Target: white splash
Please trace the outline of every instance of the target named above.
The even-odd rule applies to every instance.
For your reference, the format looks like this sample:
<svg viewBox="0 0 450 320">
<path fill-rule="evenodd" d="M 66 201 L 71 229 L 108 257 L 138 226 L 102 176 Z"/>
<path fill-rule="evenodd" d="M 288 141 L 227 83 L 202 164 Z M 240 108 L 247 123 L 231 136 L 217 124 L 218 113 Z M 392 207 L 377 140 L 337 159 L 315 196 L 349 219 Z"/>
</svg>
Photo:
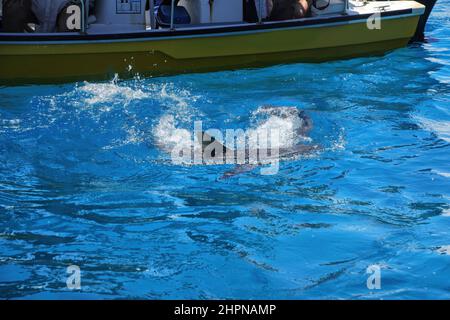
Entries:
<svg viewBox="0 0 450 320">
<path fill-rule="evenodd" d="M 433 170 L 434 173 L 441 176 L 446 178 L 450 178 L 450 174 L 449 172 L 445 172 L 441 171 Z"/>
<path fill-rule="evenodd" d="M 252 114 L 252 119 L 255 124 L 255 128 L 248 130 L 249 140 L 249 147 L 257 148 L 258 144 L 258 137 L 263 137 L 268 135 L 272 129 L 279 134 L 267 137 L 271 140 L 267 142 L 274 148 L 288 148 L 293 146 L 303 140 L 311 141 L 311 139 L 305 136 L 298 134 L 299 132 L 305 124 L 303 119 L 299 115 L 299 110 L 294 107 L 270 107 L 264 106 L 259 108 L 254 112 Z M 258 120 L 262 118 L 264 120 Z"/>
<path fill-rule="evenodd" d="M 147 98 L 148 94 L 144 92 L 140 89 L 134 89 L 130 87 L 122 86 L 119 85 L 113 81 L 109 83 L 91 83 L 85 82 L 84 85 L 77 89 L 88 96 L 82 101 L 88 105 L 119 103 L 119 102 L 123 105 L 127 105 L 131 102 L 135 100 L 141 100 Z M 106 106 L 105 111 L 110 110 L 109 106 Z"/>
<path fill-rule="evenodd" d="M 439 247 L 436 251 L 440 254 L 445 255 L 450 255 L 450 245 L 447 245 Z"/>
<path fill-rule="evenodd" d="M 450 217 L 450 209 L 444 209 L 442 213 L 442 216 L 449 217 Z"/>
<path fill-rule="evenodd" d="M 345 150 L 346 144 L 347 143 L 345 139 L 345 129 L 343 128 L 341 128 L 340 132 L 339 130 L 339 135 L 337 140 L 332 144 L 331 149 L 333 151 Z"/>
<path fill-rule="evenodd" d="M 192 147 L 192 132 L 186 129 L 177 128 L 178 123 L 173 115 L 164 115 L 159 121 L 153 130 L 153 134 L 155 138 L 155 142 L 164 152 L 169 153 L 177 146 L 180 147 L 184 147 L 188 149 Z"/>
<path fill-rule="evenodd" d="M 428 119 L 421 117 L 417 117 L 417 119 L 421 125 L 427 129 L 428 130 L 435 132 L 438 137 L 447 142 L 450 142 L 450 121 L 439 120 L 434 120 Z"/>
<path fill-rule="evenodd" d="M 186 89 L 180 89 L 176 88 L 172 83 L 166 83 L 156 89 L 158 90 L 156 95 L 162 104 L 168 107 L 167 113 L 175 116 L 178 121 L 183 121 L 184 123 L 191 122 L 194 115 L 198 113 L 192 106 L 200 97 L 195 95 L 192 95 L 191 92 Z"/>
<path fill-rule="evenodd" d="M 162 150 L 167 153 L 171 153 L 175 146 L 188 149 L 192 147 L 193 132 L 190 127 L 192 126 L 194 117 L 201 116 L 201 113 L 192 106 L 201 97 L 193 95 L 186 89 L 182 89 L 176 88 L 172 83 L 166 83 L 158 87 L 157 97 L 167 110 L 165 114 L 160 118 L 153 128 L 153 135 L 156 145 Z"/>
</svg>

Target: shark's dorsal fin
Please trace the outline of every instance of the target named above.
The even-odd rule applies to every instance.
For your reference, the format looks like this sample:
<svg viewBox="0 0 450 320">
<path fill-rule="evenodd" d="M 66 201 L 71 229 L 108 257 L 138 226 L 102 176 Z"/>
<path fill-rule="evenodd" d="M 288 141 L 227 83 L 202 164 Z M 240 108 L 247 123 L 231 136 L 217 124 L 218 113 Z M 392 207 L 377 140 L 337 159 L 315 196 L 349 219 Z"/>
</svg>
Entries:
<svg viewBox="0 0 450 320">
<path fill-rule="evenodd" d="M 228 148 L 220 142 L 216 140 L 216 138 L 210 135 L 204 131 L 199 131 L 195 134 L 197 135 L 197 140 L 201 145 L 202 149 L 202 153 L 203 153 L 206 147 L 213 143 L 215 143 L 220 147 L 218 148 L 222 148 L 223 152 L 224 155 L 229 154 L 234 151 Z M 214 153 L 212 156 L 215 157 Z"/>
</svg>

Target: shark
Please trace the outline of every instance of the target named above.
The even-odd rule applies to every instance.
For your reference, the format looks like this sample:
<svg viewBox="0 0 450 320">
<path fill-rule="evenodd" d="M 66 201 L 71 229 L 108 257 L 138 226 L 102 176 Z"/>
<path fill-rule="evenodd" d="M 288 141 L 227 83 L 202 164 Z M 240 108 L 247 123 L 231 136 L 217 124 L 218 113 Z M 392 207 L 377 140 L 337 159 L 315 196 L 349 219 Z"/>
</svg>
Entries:
<svg viewBox="0 0 450 320">
<path fill-rule="evenodd" d="M 245 173 L 261 167 L 261 174 L 275 174 L 278 170 L 279 162 L 294 159 L 300 156 L 313 154 L 321 149 L 320 145 L 304 142 L 310 139 L 309 134 L 313 127 L 313 121 L 305 112 L 294 107 L 268 106 L 263 106 L 251 115 L 259 119 L 258 123 L 250 127 L 246 132 L 242 131 L 244 138 L 240 137 L 240 142 L 231 147 L 224 142 L 222 133 L 218 130 L 205 130 L 194 125 L 194 137 L 188 130 L 175 127 L 175 117 L 163 117 L 157 127 L 156 144 L 162 150 L 171 154 L 173 163 L 183 164 L 206 165 L 235 164 L 233 168 L 222 175 L 219 180 L 228 179 Z M 263 137 L 265 141 L 261 145 L 260 132 L 271 133 L 274 128 L 279 135 L 274 137 L 272 135 Z M 233 138 L 233 143 L 238 141 L 239 137 L 236 134 Z M 227 135 L 226 143 L 230 142 Z"/>
<path fill-rule="evenodd" d="M 321 149 L 320 145 L 314 144 L 293 143 L 292 145 L 273 148 L 269 147 L 265 148 L 253 147 L 247 143 L 243 149 L 231 148 L 228 147 L 207 132 L 202 131 L 196 133 L 198 142 L 201 143 L 201 150 L 204 162 L 225 163 L 233 163 L 237 164 L 232 170 L 225 172 L 220 179 L 228 179 L 241 174 L 252 171 L 256 168 L 265 165 L 278 165 L 278 161 L 293 159 L 299 156 L 311 154 Z M 295 119 L 300 124 L 295 127 L 292 133 L 294 141 L 299 137 L 303 140 L 308 137 L 309 132 L 313 129 L 313 124 L 312 120 L 305 112 L 293 107 L 284 107 L 264 106 L 258 112 L 271 116 L 274 116 L 282 120 Z"/>
</svg>

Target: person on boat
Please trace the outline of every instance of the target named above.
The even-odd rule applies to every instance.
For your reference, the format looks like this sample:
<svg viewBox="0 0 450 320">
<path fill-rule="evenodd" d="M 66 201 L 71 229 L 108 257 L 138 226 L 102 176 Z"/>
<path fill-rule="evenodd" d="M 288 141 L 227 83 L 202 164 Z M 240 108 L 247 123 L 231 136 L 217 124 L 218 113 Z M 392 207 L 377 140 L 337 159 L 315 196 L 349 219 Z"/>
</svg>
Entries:
<svg viewBox="0 0 450 320">
<path fill-rule="evenodd" d="M 35 31 L 42 32 L 68 31 L 70 30 L 65 30 L 65 23 L 57 23 L 61 13 L 69 6 L 79 4 L 79 0 L 3 0 L 3 32 L 29 32 L 33 31 L 28 28 L 28 23 L 34 23 L 38 25 Z M 90 5 L 94 6 L 94 1 L 90 1 Z"/>
<path fill-rule="evenodd" d="M 36 16 L 39 22 L 38 32 L 55 32 L 59 13 L 72 2 L 75 4 L 75 1 L 65 0 L 32 0 L 32 8 L 33 12 Z"/>
<path fill-rule="evenodd" d="M 306 17 L 309 13 L 311 5 L 312 0 L 268 0 L 268 7 L 270 11 L 269 20 L 276 21 L 295 19 Z"/>
<path fill-rule="evenodd" d="M 20 33 L 24 32 L 31 31 L 28 27 L 28 23 L 36 22 L 36 18 L 33 13 L 31 9 L 32 4 L 32 0 L 2 0 L 3 12 L 2 10 L 3 16 L 2 20 L 3 32 Z"/>
<path fill-rule="evenodd" d="M 257 22 L 259 19 L 259 11 L 261 11 L 262 17 L 263 20 L 278 21 L 303 18 L 309 14 L 312 0 L 244 0 L 243 9 L 244 7 L 244 20 L 251 23 Z"/>
</svg>

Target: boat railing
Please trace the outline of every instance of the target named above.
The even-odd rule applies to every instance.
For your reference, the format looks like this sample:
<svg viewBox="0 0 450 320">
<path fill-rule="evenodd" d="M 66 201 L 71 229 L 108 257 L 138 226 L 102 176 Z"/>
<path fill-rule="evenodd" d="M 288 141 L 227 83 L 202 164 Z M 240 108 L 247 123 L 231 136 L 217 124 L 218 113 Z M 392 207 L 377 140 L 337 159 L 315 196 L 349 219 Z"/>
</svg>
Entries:
<svg viewBox="0 0 450 320">
<path fill-rule="evenodd" d="M 175 4 L 175 0 L 172 0 L 171 3 L 171 12 L 170 29 L 173 30 L 174 30 L 174 16 Z"/>
<path fill-rule="evenodd" d="M 89 8 L 89 0 L 82 0 L 80 2 L 81 13 L 80 22 L 81 25 L 80 28 L 81 33 L 84 34 L 86 33 L 87 25 L 87 20 L 88 20 L 86 15 L 88 14 L 86 7 Z M 84 2 L 86 1 L 86 3 Z"/>
<path fill-rule="evenodd" d="M 155 9 L 155 5 L 154 1 L 148 1 L 149 7 L 149 18 L 150 26 L 151 30 L 157 29 L 156 28 L 156 24 Z"/>
<path fill-rule="evenodd" d="M 259 7 L 258 22 L 260 24 L 262 24 L 263 8 L 263 1 L 258 1 Z"/>
</svg>

